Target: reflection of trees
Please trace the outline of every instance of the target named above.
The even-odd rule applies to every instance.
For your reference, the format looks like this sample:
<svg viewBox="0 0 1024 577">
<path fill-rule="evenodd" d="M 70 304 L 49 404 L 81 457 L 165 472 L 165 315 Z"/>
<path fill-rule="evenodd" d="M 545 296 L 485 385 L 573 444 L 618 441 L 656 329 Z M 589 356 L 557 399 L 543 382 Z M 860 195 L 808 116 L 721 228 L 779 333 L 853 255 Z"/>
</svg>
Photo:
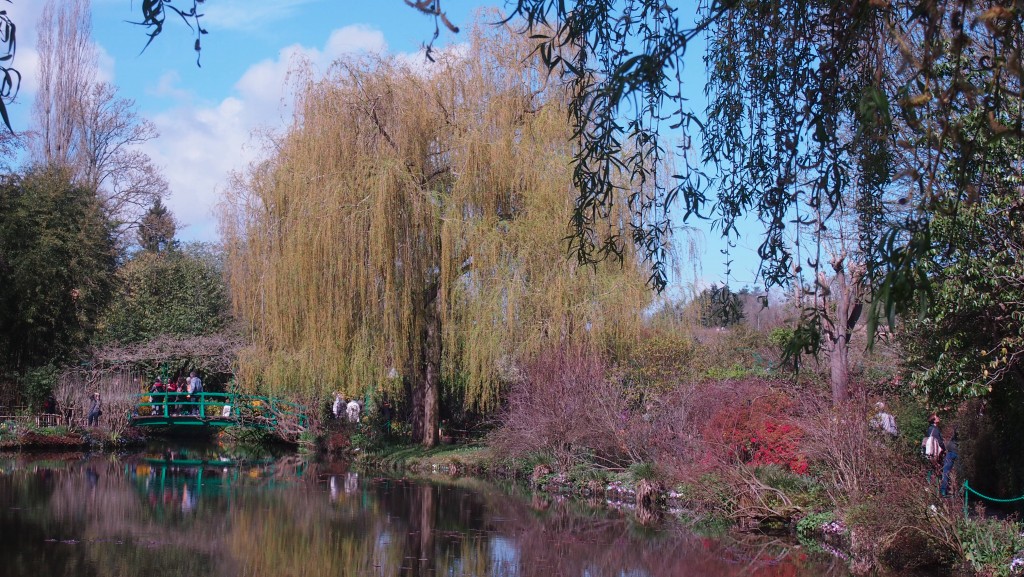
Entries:
<svg viewBox="0 0 1024 577">
<path fill-rule="evenodd" d="M 518 501 L 496 498 L 488 501 L 491 516 L 503 519 L 500 532 L 517 536 L 517 577 L 558 575 L 619 576 L 627 575 L 646 576 L 704 575 L 716 577 L 747 576 L 774 577 L 808 575 L 847 575 L 845 564 L 838 563 L 826 568 L 809 564 L 805 556 L 788 555 L 784 547 L 751 548 L 747 546 L 734 548 L 723 541 L 702 538 L 680 529 L 667 528 L 661 531 L 650 532 L 627 517 L 618 518 L 580 514 L 571 502 L 554 502 L 540 513 Z"/>
<path fill-rule="evenodd" d="M 125 463 L 109 458 L 57 465 L 22 464 L 13 474 L 0 477 L 0 510 L 7 511 L 15 503 L 19 512 L 17 520 L 0 516 L 0 557 L 3 561 L 1 574 L 15 576 L 49 575 L 74 577 L 136 575 L 155 577 L 207 574 L 220 557 L 217 535 L 224 529 L 207 523 L 182 527 L 157 519 L 143 506 L 125 471 Z"/>
<path fill-rule="evenodd" d="M 660 577 L 674 575 L 789 577 L 845 573 L 840 565 L 822 570 L 778 549 L 734 546 L 672 530 L 653 532 L 628 519 L 587 508 L 576 502 L 558 500 L 532 503 L 479 483 L 443 486 L 401 479 L 359 479 L 343 464 L 318 464 L 284 459 L 259 467 L 250 464 L 224 468 L 163 465 L 141 456 L 124 461 L 108 456 L 63 465 L 21 466 L 12 474 L 0 475 L 0 574 L 18 577 L 45 574 L 61 576 L 281 575 L 314 577 L 344 575 L 411 576 L 441 575 L 522 577 L 564 575 Z M 180 499 L 185 495 L 198 495 L 195 509 L 183 511 Z M 217 453 L 183 452 L 181 457 L 217 457 Z M 46 539 L 76 539 L 78 544 L 44 543 Z M 12 512 L 13 502 L 24 509 Z"/>
</svg>

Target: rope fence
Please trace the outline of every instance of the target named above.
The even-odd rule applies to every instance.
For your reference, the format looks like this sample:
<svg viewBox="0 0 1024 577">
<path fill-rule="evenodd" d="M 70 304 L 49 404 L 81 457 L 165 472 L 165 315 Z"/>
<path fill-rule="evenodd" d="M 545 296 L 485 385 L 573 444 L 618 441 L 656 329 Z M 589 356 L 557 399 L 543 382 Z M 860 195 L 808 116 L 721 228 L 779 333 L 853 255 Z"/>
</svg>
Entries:
<svg viewBox="0 0 1024 577">
<path fill-rule="evenodd" d="M 970 487 L 968 481 L 965 480 L 963 484 L 964 500 L 964 514 L 966 519 L 969 514 L 969 508 L 968 503 L 970 496 L 972 493 L 977 497 L 991 502 L 1000 503 L 1008 503 L 1024 501 L 1024 495 L 1014 498 L 1006 499 L 1002 499 L 988 496 L 981 493 Z"/>
</svg>

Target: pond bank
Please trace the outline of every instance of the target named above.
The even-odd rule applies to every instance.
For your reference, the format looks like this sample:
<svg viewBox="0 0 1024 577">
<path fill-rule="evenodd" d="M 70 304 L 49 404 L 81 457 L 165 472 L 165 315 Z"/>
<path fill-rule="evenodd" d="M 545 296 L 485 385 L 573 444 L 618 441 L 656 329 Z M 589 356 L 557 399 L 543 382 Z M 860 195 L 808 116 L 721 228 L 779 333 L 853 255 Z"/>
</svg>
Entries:
<svg viewBox="0 0 1024 577">
<path fill-rule="evenodd" d="M 492 480 L 513 480 L 527 483 L 535 491 L 557 497 L 572 497 L 592 501 L 598 498 L 606 507 L 631 510 L 641 524 L 653 523 L 668 516 L 678 520 L 697 532 L 767 533 L 786 536 L 808 551 L 827 553 L 848 564 L 854 574 L 981 575 L 1015 575 L 1019 573 L 977 571 L 964 561 L 937 550 L 926 538 L 910 532 L 880 546 L 876 557 L 861 557 L 850 528 L 832 512 L 794 508 L 789 518 L 757 518 L 741 516 L 727 504 L 743 501 L 744 495 L 728 494 L 728 485 L 708 477 L 707 486 L 698 488 L 684 484 L 669 486 L 658 478 L 649 468 L 635 467 L 625 471 L 573 470 L 571 474 L 556 472 L 545 463 L 500 458 L 485 445 L 458 445 L 428 449 L 417 446 L 393 446 L 355 454 L 355 465 L 364 470 L 404 471 L 418 475 L 469 476 Z"/>
<path fill-rule="evenodd" d="M 140 432 L 130 429 L 118 435 L 112 435 L 104 431 L 102 435 L 90 430 L 77 428 L 71 429 L 62 426 L 50 427 L 24 426 L 12 427 L 4 422 L 0 427 L 0 451 L 62 452 L 80 450 L 118 450 L 133 447 L 141 447 L 145 442 L 147 437 Z"/>
</svg>

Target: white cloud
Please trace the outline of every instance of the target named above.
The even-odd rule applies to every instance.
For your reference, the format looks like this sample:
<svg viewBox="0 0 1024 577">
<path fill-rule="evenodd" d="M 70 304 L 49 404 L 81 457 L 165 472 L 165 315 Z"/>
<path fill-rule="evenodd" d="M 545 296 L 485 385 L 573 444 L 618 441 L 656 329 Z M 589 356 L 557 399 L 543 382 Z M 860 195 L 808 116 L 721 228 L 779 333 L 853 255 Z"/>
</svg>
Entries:
<svg viewBox="0 0 1024 577">
<path fill-rule="evenodd" d="M 403 53 L 396 55 L 396 59 L 409 67 L 413 72 L 422 77 L 424 77 L 431 73 L 433 69 L 438 63 L 450 58 L 458 59 L 463 58 L 469 53 L 470 45 L 467 43 L 459 43 L 439 48 L 435 48 L 432 52 L 433 62 L 426 57 L 426 51 L 422 48 L 412 53 Z"/>
<path fill-rule="evenodd" d="M 164 98 L 169 98 L 179 102 L 186 102 L 191 100 L 193 96 L 192 93 L 177 86 L 181 79 L 179 73 L 175 70 L 169 70 L 160 76 L 155 86 L 151 87 L 147 92 L 151 95 Z"/>
<path fill-rule="evenodd" d="M 253 31 L 287 18 L 299 8 L 304 5 L 318 1 L 316 0 L 219 0 L 204 7 L 202 11 L 204 15 L 202 22 L 204 27 L 225 30 L 233 29 L 238 30 Z"/>
<path fill-rule="evenodd" d="M 151 90 L 162 95 L 175 95 L 179 103 L 175 108 L 150 117 L 162 135 L 143 148 L 163 170 L 171 186 L 171 195 L 166 203 L 179 220 L 188 225 L 179 236 L 185 240 L 217 240 L 215 206 L 231 172 L 243 169 L 258 157 L 260 143 L 252 141 L 253 130 L 268 128 L 274 130 L 283 128 L 290 119 L 291 103 L 288 74 L 297 63 L 308 62 L 314 71 L 324 72 L 333 60 L 347 53 L 386 51 L 386 44 L 380 31 L 364 26 L 348 26 L 334 31 L 321 49 L 294 45 L 281 49 L 276 59 L 262 61 L 250 66 L 235 84 L 235 94 L 214 105 L 205 106 L 194 104 L 198 100 L 178 87 L 179 78 L 172 74 L 162 76 Z"/>
<path fill-rule="evenodd" d="M 115 76 L 115 60 L 103 46 L 94 43 L 94 47 L 96 51 L 97 65 L 97 72 L 94 80 L 100 82 L 113 83 Z"/>
</svg>

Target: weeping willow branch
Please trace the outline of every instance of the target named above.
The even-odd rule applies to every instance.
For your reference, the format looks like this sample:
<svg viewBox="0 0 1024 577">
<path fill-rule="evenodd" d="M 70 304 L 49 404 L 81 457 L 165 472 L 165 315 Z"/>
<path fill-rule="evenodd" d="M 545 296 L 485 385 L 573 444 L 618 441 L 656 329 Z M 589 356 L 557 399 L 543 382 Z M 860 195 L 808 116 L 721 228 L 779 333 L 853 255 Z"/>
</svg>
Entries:
<svg viewBox="0 0 1024 577">
<path fill-rule="evenodd" d="M 440 54 L 424 73 L 395 58 L 371 56 L 338 61 L 322 80 L 301 73 L 295 121 L 262 162 L 237 178 L 220 215 L 236 312 L 246 320 L 255 344 L 240 353 L 240 382 L 251 389 L 319 395 L 341 389 L 347 396 L 380 389 L 401 397 L 409 390 L 429 421 L 431 387 L 446 387 L 469 406 L 486 411 L 495 406 L 503 390 L 502 367 L 514 366 L 552 343 L 577 341 L 608 349 L 636 336 L 650 296 L 644 284 L 651 271 L 628 249 L 621 264 L 583 266 L 567 261 L 565 241 L 575 201 L 570 163 L 572 156 L 565 93 L 549 79 L 527 40 L 503 28 L 474 28 L 467 51 Z M 608 211 L 597 221 L 602 234 L 625 235 L 630 216 L 624 208 Z M 649 194 L 642 186 L 628 194 Z"/>
</svg>

